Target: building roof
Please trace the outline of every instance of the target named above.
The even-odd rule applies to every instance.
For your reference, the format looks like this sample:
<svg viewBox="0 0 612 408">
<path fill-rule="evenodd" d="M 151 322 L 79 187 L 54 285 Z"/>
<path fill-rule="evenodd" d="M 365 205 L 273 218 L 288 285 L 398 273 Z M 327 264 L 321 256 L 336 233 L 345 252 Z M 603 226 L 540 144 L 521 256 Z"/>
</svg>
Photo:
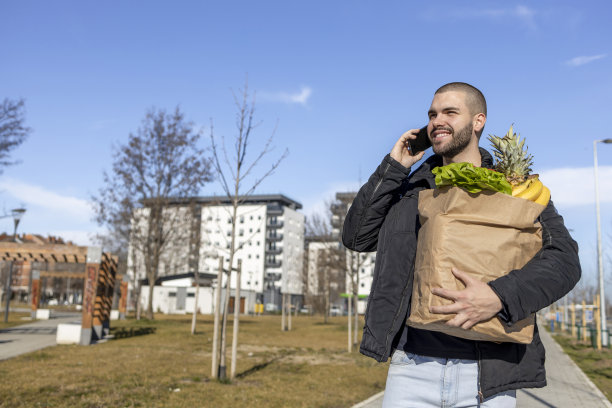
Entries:
<svg viewBox="0 0 612 408">
<path fill-rule="evenodd" d="M 158 286 L 163 282 L 188 278 L 192 278 L 196 275 L 192 272 L 180 274 L 173 275 L 169 275 L 156 278 L 155 285 Z M 212 280 L 217 278 L 216 274 L 205 273 L 199 272 L 199 281 L 205 285 L 208 283 L 212 282 Z M 148 285 L 148 278 L 144 278 L 146 279 L 141 280 L 142 285 Z"/>
<path fill-rule="evenodd" d="M 260 195 L 251 195 L 246 197 L 240 196 L 240 199 L 244 199 L 244 203 L 249 204 L 271 204 L 278 203 L 297 210 L 302 208 L 302 204 L 289 198 L 282 194 L 262 194 Z M 231 204 L 231 200 L 226 195 L 218 196 L 204 196 L 180 198 L 171 199 L 170 204 L 186 204 L 192 202 L 203 204 L 205 203 L 210 204 Z"/>
</svg>

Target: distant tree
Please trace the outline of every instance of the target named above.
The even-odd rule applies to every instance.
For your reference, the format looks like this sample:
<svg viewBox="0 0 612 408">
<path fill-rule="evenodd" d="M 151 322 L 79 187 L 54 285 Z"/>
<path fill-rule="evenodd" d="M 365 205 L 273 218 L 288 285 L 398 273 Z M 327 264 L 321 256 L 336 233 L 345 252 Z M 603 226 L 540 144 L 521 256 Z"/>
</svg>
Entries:
<svg viewBox="0 0 612 408">
<path fill-rule="evenodd" d="M 330 205 L 327 204 L 325 214 L 315 213 L 306 219 L 306 239 L 317 247 L 313 251 L 309 251 L 309 256 L 315 256 L 314 263 L 316 267 L 313 278 L 317 281 L 315 285 L 309 286 L 316 286 L 317 293 L 316 297 L 311 294 L 311 298 L 319 297 L 318 303 L 323 305 L 324 322 L 327 324 L 332 301 L 338 299 L 341 289 L 345 284 L 346 271 L 347 267 L 346 253 L 337 236 L 333 235 L 332 220 L 332 214 L 330 210 Z M 308 270 L 303 272 L 308 274 Z"/>
<path fill-rule="evenodd" d="M 127 143 L 114 148 L 111 174 L 104 172 L 104 185 L 93 199 L 97 222 L 109 231 L 109 236 L 125 246 L 125 241 L 129 240 L 133 258 L 142 260 L 149 285 L 147 318 L 153 319 L 153 291 L 155 282 L 159 275 L 160 258 L 175 235 L 181 233 L 185 218 L 185 214 L 172 205 L 173 200 L 182 199 L 198 194 L 202 186 L 212 179 L 210 160 L 198 145 L 201 134 L 193 130 L 191 122 L 187 122 L 178 107 L 173 113 L 152 109 L 148 111 L 140 127 L 135 134 L 130 134 Z"/>
<path fill-rule="evenodd" d="M 10 160 L 10 156 L 11 152 L 24 142 L 31 130 L 30 128 L 25 126 L 25 103 L 23 99 L 16 101 L 5 98 L 0 105 L 0 175 L 2 172 L 2 168 L 16 163 Z"/>
<path fill-rule="evenodd" d="M 287 149 L 269 164 L 266 170 L 259 175 L 252 174 L 256 167 L 272 152 L 273 144 L 274 130 L 265 141 L 262 146 L 252 157 L 246 154 L 251 151 L 253 132 L 258 124 L 254 123 L 255 103 L 255 93 L 250 96 L 247 82 L 244 86 L 234 97 L 236 109 L 236 133 L 233 139 L 233 149 L 228 153 L 223 138 L 214 133 L 214 129 L 211 124 L 210 138 L 212 146 L 214 170 L 224 192 L 232 204 L 231 213 L 231 229 L 229 253 L 229 269 L 227 274 L 225 295 L 223 307 L 223 318 L 221 328 L 221 346 L 218 374 L 219 379 L 226 379 L 226 339 L 227 317 L 229 308 L 230 282 L 231 274 L 236 254 L 241 248 L 236 245 L 236 229 L 238 209 L 255 191 L 261 182 L 272 174 L 288 154 Z M 231 378 L 235 377 L 238 332 L 239 328 L 240 292 L 239 283 L 241 278 L 239 267 L 236 279 L 237 284 L 234 307 L 234 330 L 232 348 L 232 355 Z M 213 350 L 213 364 L 216 364 L 218 350 Z"/>
</svg>

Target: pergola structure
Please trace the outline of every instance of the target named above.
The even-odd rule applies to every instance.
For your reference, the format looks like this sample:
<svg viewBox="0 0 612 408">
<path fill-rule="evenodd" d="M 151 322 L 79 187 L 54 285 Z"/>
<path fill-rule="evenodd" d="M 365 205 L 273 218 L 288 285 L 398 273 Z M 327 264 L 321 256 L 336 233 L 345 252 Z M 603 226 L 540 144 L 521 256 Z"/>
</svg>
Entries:
<svg viewBox="0 0 612 408">
<path fill-rule="evenodd" d="M 80 278 L 84 279 L 80 344 L 88 345 L 97 340 L 102 339 L 105 329 L 110 329 L 110 312 L 112 305 L 113 290 L 117 276 L 117 258 L 109 253 L 102 253 L 100 247 L 92 247 L 58 244 L 43 244 L 8 242 L 0 242 L 0 260 L 7 261 L 18 261 L 46 263 L 70 263 L 83 264 L 83 272 L 39 271 L 32 271 L 31 302 L 33 314 L 37 310 L 40 298 L 40 277 L 51 277 Z M 127 285 L 121 284 L 121 299 L 119 303 L 120 314 L 125 315 L 127 292 Z"/>
</svg>

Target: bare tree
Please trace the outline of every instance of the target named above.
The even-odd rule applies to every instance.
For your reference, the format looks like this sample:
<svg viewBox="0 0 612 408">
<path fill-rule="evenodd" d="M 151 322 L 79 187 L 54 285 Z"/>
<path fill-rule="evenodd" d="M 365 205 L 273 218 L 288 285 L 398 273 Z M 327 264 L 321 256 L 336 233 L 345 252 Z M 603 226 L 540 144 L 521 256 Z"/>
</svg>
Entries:
<svg viewBox="0 0 612 408">
<path fill-rule="evenodd" d="M 16 101 L 5 98 L 0 105 L 0 173 L 2 172 L 2 168 L 9 165 L 16 164 L 10 158 L 10 153 L 25 141 L 31 130 L 30 128 L 25 126 L 25 103 L 23 99 Z"/>
<path fill-rule="evenodd" d="M 214 170 L 224 192 L 232 203 L 230 244 L 229 253 L 229 269 L 227 275 L 226 293 L 223 306 L 223 318 L 221 328 L 221 343 L 220 360 L 218 374 L 222 380 L 227 378 L 226 369 L 226 336 L 228 309 L 230 293 L 230 280 L 236 254 L 241 248 L 236 246 L 236 229 L 238 209 L 255 191 L 261 182 L 272 174 L 288 154 L 287 149 L 260 175 L 254 175 L 254 170 L 273 149 L 272 143 L 275 131 L 267 138 L 261 150 L 254 155 L 252 160 L 247 154 L 250 150 L 253 132 L 259 123 L 254 123 L 255 103 L 255 93 L 250 96 L 247 82 L 238 94 L 234 93 L 234 100 L 236 107 L 236 135 L 233 141 L 233 149 L 228 154 L 223 137 L 217 136 L 211 123 L 210 135 L 212 146 Z M 236 355 L 239 318 L 239 314 L 234 318 L 235 334 L 232 346 L 232 356 Z M 239 285 L 237 285 L 234 306 L 239 308 L 240 300 Z M 235 378 L 235 363 L 232 362 L 231 378 Z M 212 353 L 218 353 L 217 349 Z"/>
<path fill-rule="evenodd" d="M 327 324 L 332 301 L 338 298 L 341 290 L 344 286 L 346 267 L 346 254 L 344 248 L 336 236 L 332 233 L 331 220 L 331 214 L 328 210 L 328 205 L 326 215 L 314 214 L 306 219 L 306 236 L 310 246 L 309 257 L 313 257 L 312 262 L 310 262 L 308 274 L 317 281 L 316 284 L 317 295 L 322 306 L 324 317 L 324 322 Z M 313 287 L 313 283 L 309 283 L 309 287 Z"/>
<path fill-rule="evenodd" d="M 211 166 L 204 150 L 198 147 L 200 134 L 194 131 L 191 123 L 186 121 L 178 106 L 173 113 L 152 109 L 148 111 L 140 127 L 135 134 L 130 134 L 127 143 L 114 148 L 112 173 L 104 172 L 104 185 L 93 199 L 97 222 L 108 229 L 112 235 L 122 242 L 129 236 L 130 247 L 135 261 L 142 261 L 149 284 L 147 318 L 153 319 L 153 289 L 159 274 L 160 260 L 172 236 L 183 229 L 176 227 L 186 219 L 178 207 L 172 207 L 173 200 L 190 197 L 198 193 L 203 185 L 211 180 Z"/>
</svg>

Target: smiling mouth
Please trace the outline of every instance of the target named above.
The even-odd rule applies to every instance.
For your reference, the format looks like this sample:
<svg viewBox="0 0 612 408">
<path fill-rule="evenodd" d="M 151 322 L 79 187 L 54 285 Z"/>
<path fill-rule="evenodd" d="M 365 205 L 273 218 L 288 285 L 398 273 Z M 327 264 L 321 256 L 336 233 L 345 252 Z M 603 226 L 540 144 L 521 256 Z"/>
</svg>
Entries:
<svg viewBox="0 0 612 408">
<path fill-rule="evenodd" d="M 434 141 L 437 139 L 441 139 L 448 136 L 452 135 L 452 129 L 446 128 L 438 128 L 432 132 L 432 141 Z"/>
</svg>

